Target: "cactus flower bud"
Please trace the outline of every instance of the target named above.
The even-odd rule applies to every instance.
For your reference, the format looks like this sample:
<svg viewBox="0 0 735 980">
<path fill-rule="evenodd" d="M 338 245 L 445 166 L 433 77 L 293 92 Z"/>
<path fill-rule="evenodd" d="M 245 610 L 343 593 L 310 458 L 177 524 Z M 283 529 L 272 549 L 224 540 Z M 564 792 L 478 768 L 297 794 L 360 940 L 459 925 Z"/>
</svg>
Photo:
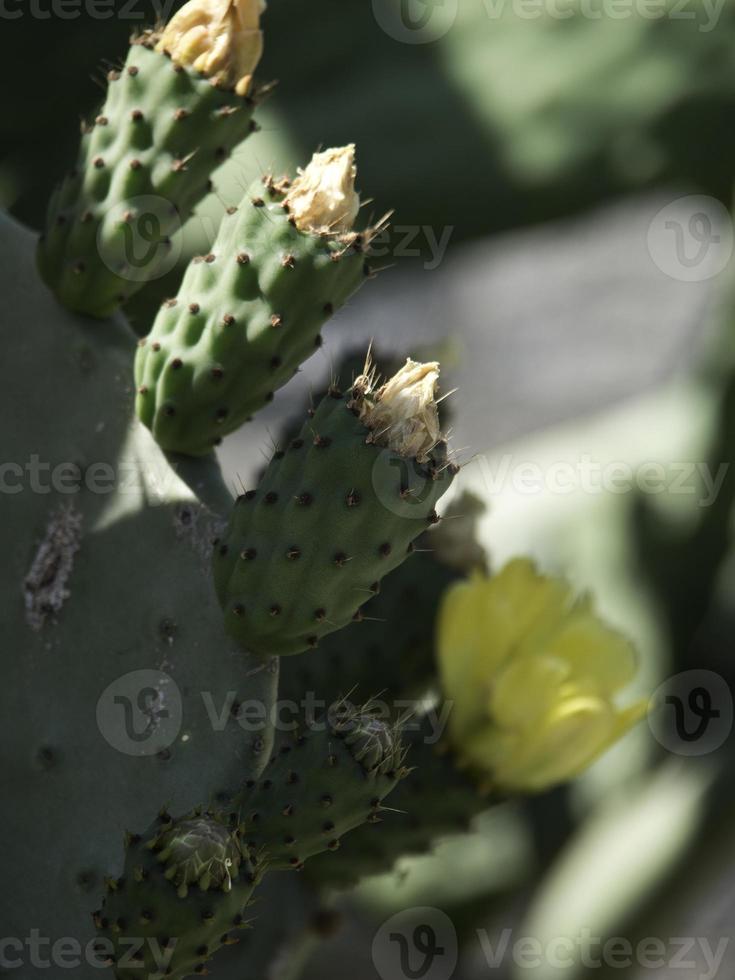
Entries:
<svg viewBox="0 0 735 980">
<path fill-rule="evenodd" d="M 563 580 L 540 575 L 529 560 L 516 559 L 491 578 L 479 573 L 447 590 L 439 616 L 438 652 L 444 695 L 453 704 L 448 736 L 463 763 L 503 791 L 537 791 L 577 776 L 643 716 L 647 702 L 641 700 L 622 710 L 614 702 L 614 694 L 631 681 L 636 671 L 636 655 L 630 643 L 598 619 L 589 596 L 573 600 L 569 585 Z"/>
<path fill-rule="evenodd" d="M 237 877 L 241 856 L 236 840 L 227 828 L 212 818 L 198 817 L 184 820 L 167 833 L 162 842 L 162 847 L 157 856 L 158 861 L 166 866 L 165 877 L 176 885 L 180 898 L 186 897 L 190 886 L 197 883 L 203 892 L 212 887 L 219 888 L 226 892 L 232 890 L 232 877 Z"/>
<path fill-rule="evenodd" d="M 192 68 L 209 78 L 220 87 L 233 89 L 238 95 L 246 96 L 250 88 L 253 73 L 262 55 L 263 39 L 260 27 L 260 16 L 265 8 L 264 0 L 190 0 L 172 18 L 161 34 L 156 49 L 168 53 L 176 64 Z"/>
<path fill-rule="evenodd" d="M 440 371 L 438 362 L 418 363 L 409 358 L 401 369 L 381 387 L 373 390 L 374 376 L 367 364 L 365 373 L 356 380 L 355 389 L 360 395 L 358 404 L 361 422 L 373 433 L 370 441 L 379 446 L 385 446 L 405 457 L 414 458 L 423 463 L 428 454 L 442 439 L 436 399 L 436 391 Z"/>
<path fill-rule="evenodd" d="M 328 149 L 320 153 L 315 153 L 307 167 L 300 170 L 284 200 L 299 230 L 317 233 L 345 233 L 351 231 L 358 213 L 360 200 L 355 190 L 356 169 L 354 143 L 344 147 Z"/>
</svg>

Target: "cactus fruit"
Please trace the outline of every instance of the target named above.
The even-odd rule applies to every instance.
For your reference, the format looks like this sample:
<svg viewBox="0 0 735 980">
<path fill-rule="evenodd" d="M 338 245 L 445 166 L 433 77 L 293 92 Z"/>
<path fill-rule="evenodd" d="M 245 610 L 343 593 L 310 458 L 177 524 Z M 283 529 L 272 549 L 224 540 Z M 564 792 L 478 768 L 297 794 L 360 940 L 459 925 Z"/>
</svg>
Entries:
<svg viewBox="0 0 735 980">
<path fill-rule="evenodd" d="M 233 829 L 217 814 L 196 812 L 176 821 L 163 811 L 149 834 L 142 837 L 128 836 L 126 859 L 123 877 L 108 882 L 108 892 L 103 906 L 94 916 L 100 938 L 111 952 L 118 980 L 132 980 L 147 971 L 146 976 L 181 978 L 206 972 L 206 962 L 222 946 L 238 942 L 238 931 L 247 926 L 245 912 L 258 879 L 257 869 L 241 851 L 237 828 Z"/>
<path fill-rule="evenodd" d="M 292 184 L 267 177 L 252 186 L 239 207 L 225 216 L 210 254 L 191 261 L 176 298 L 165 301 L 147 338 L 143 339 L 136 358 L 137 412 L 164 449 L 192 455 L 208 454 L 219 441 L 263 407 L 321 343 L 321 328 L 358 288 L 369 272 L 364 255 L 372 233 L 352 231 L 359 201 L 354 189 L 354 146 L 319 153 Z"/>
<path fill-rule="evenodd" d="M 248 11 L 251 22 L 261 0 L 190 0 L 162 33 L 148 31 L 133 39 L 123 68 L 109 71 L 107 99 L 92 123 L 84 126 L 77 163 L 54 193 L 49 206 L 45 231 L 39 243 L 38 260 L 41 276 L 68 310 L 105 318 L 138 289 L 164 271 L 173 236 L 208 191 L 211 174 L 254 127 L 251 116 L 259 94 L 249 79 L 260 55 L 260 30 L 209 38 L 219 56 L 213 65 L 202 55 L 191 65 L 175 39 L 182 28 L 179 18 L 194 16 L 204 7 L 229 17 L 232 10 Z M 233 87 L 231 73 L 223 65 L 236 64 L 238 79 Z M 193 33 L 206 48 L 201 29 Z M 173 47 L 173 58 L 165 45 Z"/>
<path fill-rule="evenodd" d="M 239 496 L 228 527 L 214 552 L 214 578 L 227 629 L 244 647 L 261 655 L 295 654 L 317 645 L 320 638 L 361 617 L 360 607 L 379 589 L 380 580 L 408 557 L 416 537 L 437 519 L 435 504 L 451 483 L 457 468 L 447 460 L 446 445 L 441 439 L 435 399 L 439 365 L 410 362 L 381 388 L 370 370 L 358 378 L 347 396 L 334 389 L 328 392 L 286 451 L 276 451 L 257 489 Z"/>
<path fill-rule="evenodd" d="M 240 807 L 243 846 L 270 870 L 301 868 L 306 860 L 318 854 L 339 849 L 343 835 L 361 825 L 379 819 L 382 800 L 408 772 L 403 765 L 405 754 L 398 728 L 383 721 L 372 712 L 369 704 L 359 710 L 345 703 L 339 709 L 291 741 L 286 741 L 274 753 L 261 778 L 253 781 L 234 802 Z"/>
</svg>

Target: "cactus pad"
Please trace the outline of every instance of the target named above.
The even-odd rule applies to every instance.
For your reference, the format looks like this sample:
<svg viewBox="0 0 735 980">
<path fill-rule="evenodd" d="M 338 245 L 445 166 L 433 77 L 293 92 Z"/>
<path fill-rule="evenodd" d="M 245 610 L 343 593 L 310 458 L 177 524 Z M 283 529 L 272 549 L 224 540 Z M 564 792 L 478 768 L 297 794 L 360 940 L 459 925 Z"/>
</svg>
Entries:
<svg viewBox="0 0 735 980">
<path fill-rule="evenodd" d="M 369 271 L 364 256 L 368 233 L 320 234 L 300 230 L 290 218 L 285 200 L 287 185 L 266 179 L 251 186 L 240 207 L 225 216 L 211 253 L 191 261 L 177 297 L 164 302 L 149 336 L 141 342 L 136 361 L 137 413 L 164 449 L 194 455 L 206 454 L 225 436 L 262 408 L 321 344 L 321 327 L 361 284 Z"/>
<path fill-rule="evenodd" d="M 401 857 L 429 853 L 442 838 L 468 831 L 472 818 L 485 811 L 499 799 L 481 795 L 468 775 L 457 768 L 454 758 L 438 740 L 439 717 L 425 718 L 407 722 L 404 736 L 407 748 L 407 761 L 414 769 L 391 797 L 391 812 L 361 827 L 346 839 L 340 851 L 339 861 L 329 861 L 328 856 L 317 857 L 307 865 L 308 878 L 321 887 L 348 888 L 365 877 L 390 871 Z"/>
<path fill-rule="evenodd" d="M 360 607 L 378 591 L 380 579 L 403 562 L 413 549 L 413 540 L 438 519 L 433 506 L 450 485 L 456 468 L 446 460 L 446 444 L 437 444 L 423 463 L 370 441 L 372 434 L 359 417 L 354 386 L 351 399 L 331 389 L 304 425 L 298 438 L 274 455 L 258 487 L 237 498 L 228 529 L 214 550 L 215 587 L 224 611 L 226 628 L 244 647 L 262 655 L 296 654 L 316 645 L 320 638 L 361 617 Z"/>
<path fill-rule="evenodd" d="M 398 783 L 407 771 L 403 767 L 404 750 L 397 730 L 372 714 L 369 707 L 357 710 L 346 704 L 343 711 L 328 718 L 276 751 L 260 779 L 251 781 L 240 800 L 242 844 L 269 869 L 300 869 L 306 860 L 317 854 L 339 849 L 341 836 L 366 822 L 378 819 L 382 800 Z"/>
<path fill-rule="evenodd" d="M 221 947 L 238 941 L 237 932 L 246 926 L 245 911 L 258 878 L 255 867 L 242 855 L 237 831 L 227 826 L 222 817 L 207 813 L 194 813 L 177 822 L 163 811 L 151 832 L 143 837 L 128 836 L 124 877 L 108 882 L 108 893 L 103 906 L 94 916 L 99 935 L 115 948 L 112 956 L 118 980 L 140 977 L 144 968 L 148 977 L 184 977 L 206 973 L 206 961 Z"/>
<path fill-rule="evenodd" d="M 173 63 L 166 55 L 150 48 L 155 38 L 146 34 L 132 44 L 124 67 L 108 72 L 108 92 L 104 105 L 92 123 L 84 127 L 77 164 L 55 191 L 49 206 L 46 228 L 39 244 L 38 263 L 43 279 L 67 309 L 97 317 L 107 316 L 148 281 L 161 274 L 172 247 L 170 239 L 209 190 L 209 176 L 254 127 L 251 117 L 255 99 L 215 87 L 207 78 Z"/>
</svg>

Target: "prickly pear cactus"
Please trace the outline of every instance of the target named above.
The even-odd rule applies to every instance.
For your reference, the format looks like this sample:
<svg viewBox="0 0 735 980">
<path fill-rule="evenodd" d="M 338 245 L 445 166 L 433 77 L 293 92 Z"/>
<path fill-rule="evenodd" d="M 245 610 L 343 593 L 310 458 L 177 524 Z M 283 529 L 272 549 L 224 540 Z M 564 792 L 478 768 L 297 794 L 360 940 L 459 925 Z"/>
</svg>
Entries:
<svg viewBox="0 0 735 980">
<path fill-rule="evenodd" d="M 536 575 L 522 562 L 492 581 L 472 540 L 438 532 L 440 500 L 457 474 L 439 416 L 439 364 L 408 361 L 388 379 L 380 378 L 370 362 L 341 389 L 334 383 L 286 446 L 277 448 L 256 489 L 231 499 L 211 449 L 223 433 L 233 431 L 299 368 L 329 316 L 364 281 L 371 231 L 354 231 L 359 206 L 353 145 L 319 152 L 293 179 L 268 180 L 223 222 L 213 253 L 190 265 L 177 297 L 164 306 L 141 345 L 116 306 L 155 273 L 156 256 L 149 256 L 140 275 L 108 258 L 126 237 L 125 201 L 151 193 L 168 217 L 190 211 L 220 157 L 246 134 L 261 46 L 260 0 L 190 0 L 167 25 L 134 43 L 123 71 L 113 73 L 105 109 L 83 140 L 77 167 L 51 202 L 49 226 L 40 239 L 5 218 L 0 226 L 0 266 L 4 278 L 3 361 L 7 410 L 2 419 L 3 558 L 0 580 L 4 640 L 0 762 L 7 776 L 0 828 L 7 880 L 0 906 L 4 935 L 0 974 L 35 980 L 72 968 L 74 978 L 177 980 L 213 972 L 225 980 L 294 977 L 307 950 L 327 928 L 314 914 L 320 889 L 350 883 L 462 827 L 506 786 L 537 788 L 578 770 L 631 723 L 636 711 L 616 712 L 611 697 L 630 672 L 630 650 L 600 627 L 584 603 L 585 628 L 599 647 L 600 674 L 565 648 L 575 624 L 566 588 Z M 527 689 L 548 688 L 547 652 L 529 643 L 502 645 L 525 614 L 517 601 L 540 590 L 559 603 L 553 678 L 566 657 L 574 681 L 537 698 L 538 723 L 521 725 L 513 709 Z M 288 671 L 279 697 L 281 655 L 314 656 L 313 671 Z M 304 700 L 282 731 L 283 699 Z M 429 738 L 428 690 L 442 713 Z M 393 698 L 416 691 L 423 698 L 408 711 Z M 605 658 L 624 651 L 624 669 L 605 670 Z M 568 695 L 576 686 L 590 694 L 581 705 Z M 387 620 L 370 631 L 371 610 Z M 321 696 L 322 711 L 300 710 Z"/>
</svg>

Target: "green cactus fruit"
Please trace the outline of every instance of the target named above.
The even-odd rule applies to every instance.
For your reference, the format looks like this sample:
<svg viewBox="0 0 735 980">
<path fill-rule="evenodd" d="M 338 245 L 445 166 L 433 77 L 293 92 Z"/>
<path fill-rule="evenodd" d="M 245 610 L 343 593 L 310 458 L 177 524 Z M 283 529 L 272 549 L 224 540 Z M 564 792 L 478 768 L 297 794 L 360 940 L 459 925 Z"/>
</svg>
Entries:
<svg viewBox="0 0 735 980">
<path fill-rule="evenodd" d="M 410 362 L 386 384 L 376 390 L 370 373 L 357 378 L 348 398 L 334 388 L 327 393 L 287 450 L 275 453 L 257 489 L 238 497 L 227 530 L 214 549 L 214 586 L 224 612 L 226 629 L 247 649 L 260 655 L 296 654 L 316 645 L 320 638 L 363 616 L 359 608 L 379 590 L 379 581 L 405 560 L 425 527 L 438 521 L 434 506 L 449 486 L 457 469 L 448 459 L 438 424 L 435 396 L 439 365 Z"/>
<path fill-rule="evenodd" d="M 277 750 L 260 778 L 249 782 L 244 793 L 234 801 L 240 806 L 243 847 L 269 870 L 300 869 L 306 860 L 318 854 L 339 849 L 343 835 L 366 822 L 378 820 L 383 798 L 395 788 L 407 771 L 403 768 L 404 751 L 398 728 L 383 721 L 372 712 L 369 704 L 359 710 L 345 702 L 341 707 L 291 742 L 286 742 Z"/>
<path fill-rule="evenodd" d="M 206 961 L 222 946 L 238 942 L 237 932 L 246 926 L 245 911 L 259 877 L 256 867 L 241 851 L 238 829 L 230 827 L 221 815 L 197 811 L 175 822 L 165 810 L 159 816 L 151 832 L 143 837 L 128 835 L 125 866 L 122 878 L 108 881 L 108 891 L 103 907 L 93 915 L 100 939 L 107 941 L 97 949 L 110 951 L 118 980 L 131 980 L 144 975 L 151 978 L 168 977 L 182 978 L 207 972 Z"/>
<path fill-rule="evenodd" d="M 205 454 L 266 404 L 321 343 L 321 329 L 330 316 L 346 302 L 370 272 L 365 255 L 371 232 L 338 231 L 339 223 L 300 216 L 298 192 L 313 168 L 320 168 L 326 181 L 333 175 L 321 160 L 328 154 L 340 154 L 347 184 L 343 197 L 354 194 L 354 147 L 320 153 L 292 185 L 266 178 L 253 184 L 240 207 L 225 216 L 210 254 L 190 262 L 177 297 L 164 302 L 148 337 L 141 341 L 136 360 L 137 412 L 163 449 L 193 455 Z"/>
<path fill-rule="evenodd" d="M 429 853 L 441 839 L 468 831 L 473 818 L 499 802 L 499 798 L 482 794 L 467 773 L 458 769 L 454 758 L 442 743 L 437 731 L 441 717 L 440 713 L 407 722 L 404 728 L 404 735 L 411 772 L 392 795 L 390 812 L 358 829 L 343 842 L 338 861 L 317 857 L 307 865 L 307 876 L 318 887 L 342 889 L 353 886 L 365 877 L 390 871 L 400 858 Z"/>
<path fill-rule="evenodd" d="M 244 97 L 175 62 L 163 52 L 154 49 L 156 35 L 148 32 L 132 42 L 124 67 L 109 72 L 107 100 L 93 122 L 84 127 L 77 163 L 52 195 L 37 257 L 42 278 L 69 310 L 105 318 L 146 283 L 166 271 L 173 264 L 172 237 L 208 191 L 210 175 L 255 126 L 251 116 L 259 94 L 256 90 Z"/>
</svg>

